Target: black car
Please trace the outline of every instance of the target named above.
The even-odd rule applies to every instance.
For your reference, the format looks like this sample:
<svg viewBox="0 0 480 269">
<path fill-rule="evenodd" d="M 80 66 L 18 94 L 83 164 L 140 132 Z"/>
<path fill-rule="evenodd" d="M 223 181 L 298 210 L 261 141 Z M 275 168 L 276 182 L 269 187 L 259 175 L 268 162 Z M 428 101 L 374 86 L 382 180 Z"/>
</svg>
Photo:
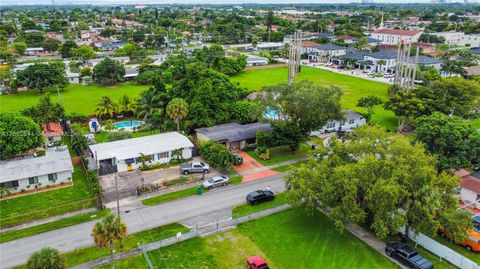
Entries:
<svg viewBox="0 0 480 269">
<path fill-rule="evenodd" d="M 266 190 L 258 190 L 248 194 L 246 200 L 248 204 L 252 205 L 256 205 L 262 202 L 275 200 L 274 199 L 274 194 L 272 191 Z"/>
<path fill-rule="evenodd" d="M 385 249 L 387 256 L 393 257 L 403 263 L 412 268 L 419 269 L 433 269 L 434 265 L 429 261 L 418 254 L 416 250 L 413 249 L 402 243 L 396 242 L 387 243 Z"/>
</svg>

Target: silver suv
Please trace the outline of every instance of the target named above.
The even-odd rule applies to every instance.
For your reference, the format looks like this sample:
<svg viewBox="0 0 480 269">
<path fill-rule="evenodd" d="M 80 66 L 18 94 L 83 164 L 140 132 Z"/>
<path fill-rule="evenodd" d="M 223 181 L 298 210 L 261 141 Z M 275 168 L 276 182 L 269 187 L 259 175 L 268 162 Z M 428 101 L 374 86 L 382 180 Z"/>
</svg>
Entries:
<svg viewBox="0 0 480 269">
<path fill-rule="evenodd" d="M 215 187 L 224 186 L 228 184 L 229 182 L 229 178 L 225 176 L 221 175 L 219 176 L 217 176 L 206 179 L 202 184 L 204 189 L 211 189 Z"/>
</svg>

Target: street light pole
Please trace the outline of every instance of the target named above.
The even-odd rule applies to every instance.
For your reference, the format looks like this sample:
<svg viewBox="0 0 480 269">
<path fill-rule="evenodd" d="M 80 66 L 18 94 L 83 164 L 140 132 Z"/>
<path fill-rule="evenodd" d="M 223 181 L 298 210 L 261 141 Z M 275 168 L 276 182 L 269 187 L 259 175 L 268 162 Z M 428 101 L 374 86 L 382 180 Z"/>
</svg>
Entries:
<svg viewBox="0 0 480 269">
<path fill-rule="evenodd" d="M 120 206 L 119 202 L 118 185 L 118 178 L 117 173 L 118 175 L 117 171 L 114 175 L 115 183 L 116 202 L 117 206 L 117 215 L 120 220 Z"/>
</svg>

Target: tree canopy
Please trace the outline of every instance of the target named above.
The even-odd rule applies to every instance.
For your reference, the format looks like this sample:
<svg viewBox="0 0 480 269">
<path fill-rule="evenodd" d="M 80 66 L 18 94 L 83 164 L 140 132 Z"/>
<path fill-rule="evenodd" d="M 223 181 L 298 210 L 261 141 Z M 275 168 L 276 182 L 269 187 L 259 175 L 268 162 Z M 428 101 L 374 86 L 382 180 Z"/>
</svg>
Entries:
<svg viewBox="0 0 480 269">
<path fill-rule="evenodd" d="M 125 72 L 125 68 L 123 64 L 108 57 L 101 61 L 94 67 L 93 72 L 94 80 L 98 83 L 102 84 L 111 85 L 124 80 Z"/>
<path fill-rule="evenodd" d="M 29 66 L 23 70 L 17 71 L 16 86 L 26 86 L 32 89 L 38 89 L 42 93 L 46 89 L 52 87 L 58 87 L 63 88 L 67 86 L 69 82 L 66 77 L 63 67 L 55 63 L 49 64 L 34 64 Z"/>
<path fill-rule="evenodd" d="M 5 159 L 16 156 L 20 154 L 25 153 L 34 148 L 41 145 L 42 141 L 41 131 L 38 124 L 29 118 L 21 115 L 8 113 L 9 114 L 0 114 L 0 141 L 2 146 L 0 148 L 0 159 Z"/>
</svg>

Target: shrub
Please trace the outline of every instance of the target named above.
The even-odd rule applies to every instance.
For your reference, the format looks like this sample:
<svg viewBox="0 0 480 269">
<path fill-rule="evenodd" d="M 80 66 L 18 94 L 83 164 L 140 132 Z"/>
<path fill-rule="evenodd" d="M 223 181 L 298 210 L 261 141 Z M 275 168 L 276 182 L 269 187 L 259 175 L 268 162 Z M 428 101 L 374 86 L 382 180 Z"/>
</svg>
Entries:
<svg viewBox="0 0 480 269">
<path fill-rule="evenodd" d="M 259 159 L 263 160 L 267 160 L 270 159 L 269 150 L 266 146 L 258 146 L 255 150 L 255 152 Z"/>
<path fill-rule="evenodd" d="M 108 141 L 114 141 L 126 139 L 131 138 L 131 133 L 129 132 L 123 131 L 119 131 L 117 132 L 112 132 L 108 133 L 107 137 Z"/>
<path fill-rule="evenodd" d="M 213 141 L 207 141 L 200 144 L 200 156 L 208 162 L 212 167 L 220 169 L 225 174 L 234 162 L 235 157 L 232 153 L 227 150 L 225 146 L 220 144 Z"/>
</svg>

